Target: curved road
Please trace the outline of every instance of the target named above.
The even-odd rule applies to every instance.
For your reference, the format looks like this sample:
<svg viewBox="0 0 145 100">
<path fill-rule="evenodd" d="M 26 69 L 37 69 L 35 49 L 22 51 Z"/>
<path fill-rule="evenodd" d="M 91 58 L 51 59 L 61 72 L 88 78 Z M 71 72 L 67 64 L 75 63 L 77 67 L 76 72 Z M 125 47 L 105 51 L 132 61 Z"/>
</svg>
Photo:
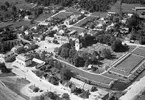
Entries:
<svg viewBox="0 0 145 100">
<path fill-rule="evenodd" d="M 31 44 L 31 42 L 21 37 L 23 36 L 20 34 L 17 35 L 18 39 L 19 39 L 24 42 Z"/>
<path fill-rule="evenodd" d="M 100 85 L 100 86 L 109 88 L 111 83 L 116 80 L 113 78 L 112 78 L 105 76 L 93 73 L 80 69 L 69 63 L 62 60 L 58 59 L 54 57 L 54 59 L 55 59 L 68 67 L 72 70 L 77 73 L 79 73 L 78 77 L 83 78 L 83 79 L 93 81 L 91 82 L 98 84 L 96 85 Z"/>
</svg>

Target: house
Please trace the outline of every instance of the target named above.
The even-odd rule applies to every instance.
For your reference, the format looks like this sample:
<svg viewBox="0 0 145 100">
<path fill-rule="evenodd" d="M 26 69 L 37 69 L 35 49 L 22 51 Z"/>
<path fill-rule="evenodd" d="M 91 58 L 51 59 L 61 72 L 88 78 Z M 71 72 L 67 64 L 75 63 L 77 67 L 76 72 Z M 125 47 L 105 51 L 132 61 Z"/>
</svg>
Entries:
<svg viewBox="0 0 145 100">
<path fill-rule="evenodd" d="M 69 38 L 66 36 L 56 35 L 55 33 L 55 37 L 57 41 L 61 44 L 68 43 L 69 42 Z"/>
<path fill-rule="evenodd" d="M 5 60 L 4 58 L 6 56 L 4 54 L 0 54 L 0 61 L 1 63 L 6 61 Z"/>
<path fill-rule="evenodd" d="M 35 58 L 33 58 L 32 61 L 38 64 L 37 65 L 36 67 L 38 68 L 44 65 L 45 63 L 45 62 L 39 59 Z"/>
<path fill-rule="evenodd" d="M 12 64 L 13 67 L 17 67 L 18 68 L 23 69 L 31 64 L 32 64 L 32 58 L 30 56 L 23 54 L 19 54 L 16 58 L 16 59 Z"/>
<path fill-rule="evenodd" d="M 109 96 L 109 92 L 106 91 L 102 89 L 97 88 L 97 91 L 93 92 L 92 91 L 90 97 L 89 95 L 89 100 L 108 100 Z"/>
<path fill-rule="evenodd" d="M 4 58 L 6 62 L 13 61 L 15 60 L 15 58 L 17 55 L 15 52 L 11 51 L 7 53 L 4 57 Z"/>
<path fill-rule="evenodd" d="M 86 91 L 91 90 L 93 86 L 79 80 L 74 78 L 71 78 L 70 81 L 71 82 L 74 84 L 76 84 L 74 85 L 78 88 L 84 89 Z"/>
<path fill-rule="evenodd" d="M 14 47 L 10 50 L 13 52 L 17 54 L 21 53 L 25 51 L 24 46 L 20 45 L 18 45 Z"/>
</svg>

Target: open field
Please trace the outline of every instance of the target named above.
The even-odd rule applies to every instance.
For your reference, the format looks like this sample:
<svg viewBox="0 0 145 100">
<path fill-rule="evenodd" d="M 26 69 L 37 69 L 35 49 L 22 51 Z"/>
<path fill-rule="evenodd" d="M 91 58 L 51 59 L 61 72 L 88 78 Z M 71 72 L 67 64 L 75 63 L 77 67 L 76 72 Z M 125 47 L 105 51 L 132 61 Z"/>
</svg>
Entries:
<svg viewBox="0 0 145 100">
<path fill-rule="evenodd" d="M 145 49 L 141 48 L 136 49 L 134 52 L 133 50 L 133 54 L 140 55 L 140 56 L 144 56 L 145 58 Z"/>
<path fill-rule="evenodd" d="M 73 26 L 82 27 L 83 24 L 87 23 L 87 22 L 92 20 L 96 18 L 97 17 L 92 16 L 88 16 L 90 17 L 87 17 L 76 24 Z"/>
<path fill-rule="evenodd" d="M 71 15 L 73 14 L 71 13 L 65 12 L 61 12 L 56 15 L 52 17 L 54 18 L 65 19 Z"/>
<path fill-rule="evenodd" d="M 29 100 L 29 97 L 27 97 L 21 94 L 20 89 L 21 91 L 21 87 L 22 88 L 28 84 L 30 83 L 30 82 L 24 79 L 10 78 L 6 78 L 8 77 L 1 79 L 2 81 L 8 88 L 22 97 L 26 99 L 24 100 Z"/>
<path fill-rule="evenodd" d="M 0 82 L 0 100 L 26 100 L 26 99 L 20 96 L 11 90 L 1 81 Z M 27 100 L 28 100 L 28 99 L 27 98 Z"/>
<path fill-rule="evenodd" d="M 126 72 L 130 72 L 129 73 L 135 68 L 136 68 L 139 63 L 141 63 L 141 60 L 142 62 L 144 58 L 137 55 L 131 54 L 130 56 L 125 59 L 114 68 L 116 68 L 120 70 L 122 70 Z"/>
<path fill-rule="evenodd" d="M 15 74 L 11 72 L 12 73 L 2 73 L 1 72 L 0 77 L 12 76 L 15 76 Z"/>
<path fill-rule="evenodd" d="M 98 17 L 96 16 L 102 17 L 106 17 L 107 13 L 108 12 L 94 12 L 90 15 L 94 16 Z"/>
<path fill-rule="evenodd" d="M 31 24 L 30 21 L 26 21 L 22 20 L 24 21 L 14 22 L 12 26 L 12 27 L 17 28 L 15 27 L 25 26 L 32 27 L 38 24 L 38 22 L 35 22 L 35 24 Z"/>
<path fill-rule="evenodd" d="M 69 30 L 75 30 L 79 33 L 82 33 L 84 31 L 89 31 L 82 28 L 76 27 L 70 27 Z"/>
<path fill-rule="evenodd" d="M 34 20 L 38 21 L 43 21 L 53 15 L 54 14 L 50 13 L 48 14 L 42 14 L 38 16 L 39 17 Z"/>
<path fill-rule="evenodd" d="M 65 12 L 71 12 L 75 14 L 81 14 L 81 12 L 74 8 L 71 7 L 69 8 L 64 9 L 67 11 Z"/>
</svg>

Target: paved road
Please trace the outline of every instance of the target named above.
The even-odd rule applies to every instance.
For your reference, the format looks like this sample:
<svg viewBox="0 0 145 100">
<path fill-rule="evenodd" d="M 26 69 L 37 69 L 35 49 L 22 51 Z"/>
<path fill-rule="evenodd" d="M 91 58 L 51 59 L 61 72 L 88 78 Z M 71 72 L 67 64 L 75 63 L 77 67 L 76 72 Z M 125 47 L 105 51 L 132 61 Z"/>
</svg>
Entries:
<svg viewBox="0 0 145 100">
<path fill-rule="evenodd" d="M 80 77 L 84 79 L 90 80 L 94 82 L 99 85 L 106 87 L 111 87 L 109 85 L 112 81 L 116 80 L 115 79 L 101 75 L 89 72 L 78 68 L 71 64 L 59 59 L 55 58 L 53 58 L 62 63 L 71 69 L 75 72 L 79 74 L 79 78 Z"/>
<path fill-rule="evenodd" d="M 45 80 L 41 79 L 38 77 L 30 70 L 26 67 L 27 68 L 21 69 L 14 68 L 12 71 L 14 73 L 20 76 L 25 78 L 34 84 L 42 89 L 42 90 L 47 91 L 47 90 L 50 91 L 54 92 L 54 91 L 59 94 L 67 93 L 71 95 L 70 96 L 71 100 L 83 100 L 83 99 L 75 95 L 71 94 L 66 90 L 61 89 L 59 86 L 56 86 L 52 84 Z"/>
<path fill-rule="evenodd" d="M 31 42 L 21 37 L 23 36 L 20 34 L 17 35 L 18 39 L 19 39 L 24 42 L 31 44 Z"/>
</svg>

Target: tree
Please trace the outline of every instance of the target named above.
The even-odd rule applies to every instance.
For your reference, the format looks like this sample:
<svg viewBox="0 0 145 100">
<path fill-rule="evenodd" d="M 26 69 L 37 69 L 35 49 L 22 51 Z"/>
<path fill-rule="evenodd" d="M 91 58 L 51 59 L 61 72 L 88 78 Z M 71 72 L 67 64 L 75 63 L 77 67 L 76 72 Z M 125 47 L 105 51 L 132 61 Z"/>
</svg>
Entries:
<svg viewBox="0 0 145 100">
<path fill-rule="evenodd" d="M 112 55 L 110 49 L 105 48 L 101 50 L 101 55 L 103 58 L 107 58 L 107 59 L 111 57 Z"/>
<path fill-rule="evenodd" d="M 78 67 L 83 67 L 85 62 L 83 58 L 78 55 L 78 53 L 76 53 L 73 60 L 75 66 Z"/>
<path fill-rule="evenodd" d="M 73 58 L 77 51 L 76 52 L 75 48 L 71 48 L 69 51 L 69 58 L 72 58 L 73 60 Z"/>
<path fill-rule="evenodd" d="M 55 100 L 56 100 L 56 99 L 58 96 L 52 92 L 49 92 L 46 94 L 50 99 Z"/>
<path fill-rule="evenodd" d="M 60 71 L 61 79 L 64 80 L 70 80 L 72 76 L 73 78 L 75 76 L 75 74 L 65 67 L 63 67 Z"/>
<path fill-rule="evenodd" d="M 54 85 L 58 85 L 58 78 L 53 76 L 49 78 L 49 82 L 53 84 Z"/>
<path fill-rule="evenodd" d="M 10 71 L 11 70 L 7 69 L 7 66 L 6 68 L 5 63 L 0 63 L 0 70 L 4 73 L 9 73 Z"/>
<path fill-rule="evenodd" d="M 18 11 L 17 10 L 16 6 L 12 6 L 13 13 L 14 12 Z"/>
<path fill-rule="evenodd" d="M 80 97 L 85 98 L 89 98 L 90 92 L 88 91 L 83 91 L 83 92 L 80 96 Z"/>
<path fill-rule="evenodd" d="M 70 100 L 70 98 L 68 94 L 69 93 L 64 93 L 62 96 L 63 100 Z"/>
<path fill-rule="evenodd" d="M 115 40 L 111 46 L 112 50 L 116 52 L 120 51 L 120 50 L 123 46 L 121 40 L 117 39 L 118 40 Z"/>
<path fill-rule="evenodd" d="M 131 29 L 132 27 L 136 27 L 139 23 L 139 19 L 137 15 L 135 13 L 132 17 L 127 20 L 127 27 Z"/>
<path fill-rule="evenodd" d="M 69 48 L 62 48 L 60 56 L 64 58 L 68 58 L 69 56 Z"/>
<path fill-rule="evenodd" d="M 10 5 L 6 0 L 5 5 L 8 9 Z"/>
</svg>

